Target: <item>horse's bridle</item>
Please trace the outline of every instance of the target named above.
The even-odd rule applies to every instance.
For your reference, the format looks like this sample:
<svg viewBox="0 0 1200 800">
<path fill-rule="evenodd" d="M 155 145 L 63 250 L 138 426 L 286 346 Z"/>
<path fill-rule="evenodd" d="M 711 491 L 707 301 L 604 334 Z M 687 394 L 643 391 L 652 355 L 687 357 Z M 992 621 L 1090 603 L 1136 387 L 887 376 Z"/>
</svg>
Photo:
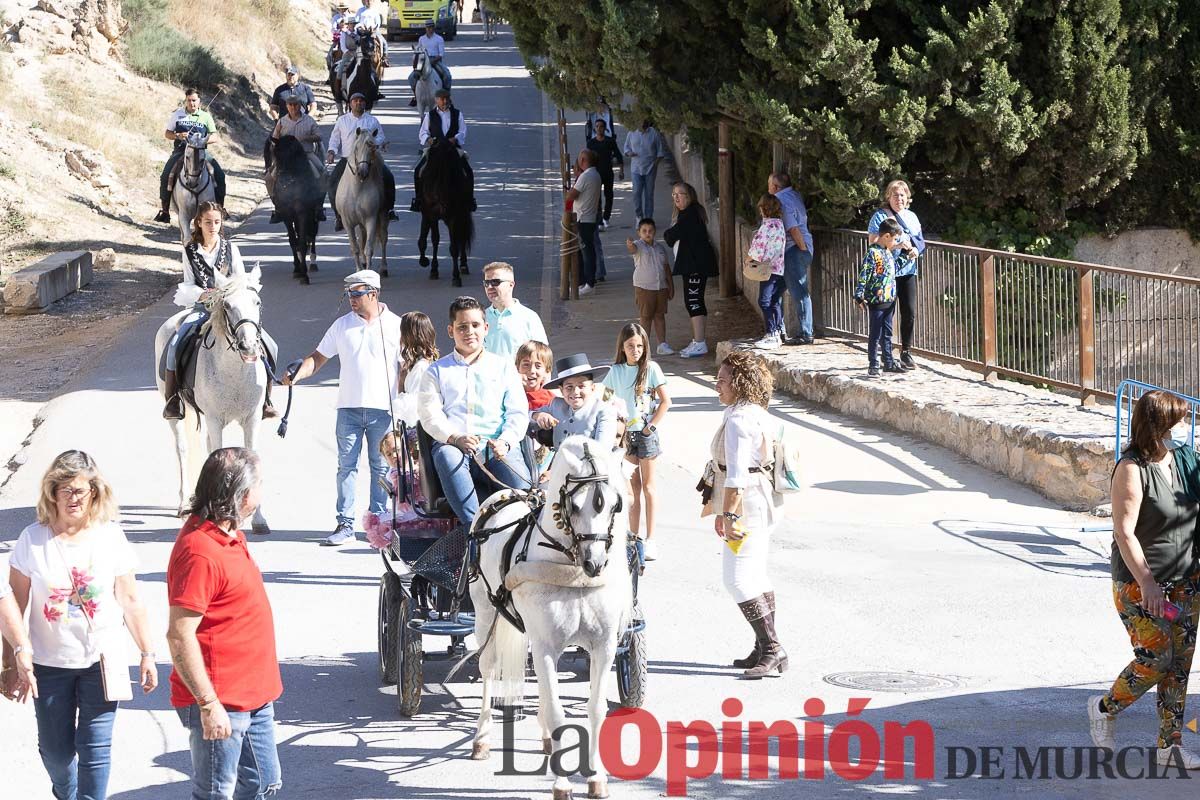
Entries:
<svg viewBox="0 0 1200 800">
<path fill-rule="evenodd" d="M 201 184 L 199 178 L 207 174 L 204 168 L 207 143 L 206 138 L 203 145 L 194 144 L 190 135 L 185 148 L 185 155 L 184 168 L 180 177 L 180 181 L 191 194 L 197 195 L 206 188 L 207 182 Z M 186 149 L 189 148 L 197 152 L 196 156 L 198 167 L 197 172 L 190 172 L 187 168 Z"/>
<path fill-rule="evenodd" d="M 559 491 L 558 503 L 551 505 L 556 527 L 571 537 L 571 545 L 565 546 L 542 532 L 547 541 L 538 544 L 564 553 L 573 563 L 577 563 L 577 552 L 581 544 L 596 541 L 603 541 L 607 552 L 614 541 L 613 530 L 617 516 L 623 508 L 623 500 L 619 494 L 609 516 L 609 524 L 605 534 L 581 534 L 574 529 L 571 520 L 572 502 L 577 494 L 587 491 L 592 486 L 591 500 L 593 509 L 598 515 L 605 511 L 603 494 L 599 485 L 608 483 L 610 475 L 601 473 L 587 443 L 584 443 L 584 459 L 592 474 L 580 477 L 568 475 Z"/>
</svg>

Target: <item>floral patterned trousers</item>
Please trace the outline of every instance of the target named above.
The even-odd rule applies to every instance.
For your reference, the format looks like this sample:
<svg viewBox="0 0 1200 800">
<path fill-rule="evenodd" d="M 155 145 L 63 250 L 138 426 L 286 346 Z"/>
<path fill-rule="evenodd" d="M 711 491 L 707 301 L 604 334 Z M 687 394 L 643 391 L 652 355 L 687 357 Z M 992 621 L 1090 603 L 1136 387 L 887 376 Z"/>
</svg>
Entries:
<svg viewBox="0 0 1200 800">
<path fill-rule="evenodd" d="M 1197 621 L 1200 616 L 1200 572 L 1177 582 L 1165 592 L 1166 598 L 1182 608 L 1181 615 L 1173 622 L 1151 615 L 1141 607 L 1142 594 L 1137 582 L 1113 582 L 1114 602 L 1121 620 L 1129 634 L 1135 657 L 1120 674 L 1103 700 L 1103 707 L 1115 715 L 1132 704 L 1151 687 L 1157 687 L 1157 706 L 1160 719 L 1158 747 L 1162 748 L 1181 743 L 1188 680 L 1197 638 Z"/>
</svg>

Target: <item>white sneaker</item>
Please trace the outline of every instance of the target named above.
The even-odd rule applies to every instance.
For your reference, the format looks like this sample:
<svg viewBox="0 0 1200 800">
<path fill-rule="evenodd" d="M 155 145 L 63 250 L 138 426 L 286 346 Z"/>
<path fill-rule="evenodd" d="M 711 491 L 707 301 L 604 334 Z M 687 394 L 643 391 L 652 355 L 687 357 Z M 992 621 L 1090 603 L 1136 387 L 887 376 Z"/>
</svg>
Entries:
<svg viewBox="0 0 1200 800">
<path fill-rule="evenodd" d="M 595 289 L 590 285 L 584 284 L 580 286 L 578 291 L 581 296 L 585 296 L 592 293 Z"/>
<path fill-rule="evenodd" d="M 656 353 L 661 356 L 665 356 L 674 355 L 676 351 L 666 342 L 662 342 L 657 348 Z"/>
<path fill-rule="evenodd" d="M 1178 745 L 1174 745 L 1167 748 L 1156 748 L 1156 762 L 1161 766 L 1169 765 L 1174 766 L 1181 766 L 1186 770 L 1195 770 L 1200 769 L 1200 757 Z"/>
<path fill-rule="evenodd" d="M 1116 715 L 1102 713 L 1099 707 L 1099 703 L 1105 695 L 1098 695 L 1089 698 L 1088 703 L 1089 733 L 1095 746 L 1115 750 L 1115 735 Z M 1159 753 L 1160 763 L 1164 763 L 1162 754 L 1166 751 L 1160 749 Z"/>
<path fill-rule="evenodd" d="M 655 542 L 652 540 L 642 540 L 643 557 L 646 562 L 654 561 L 657 560 L 657 548 Z"/>
<path fill-rule="evenodd" d="M 702 356 L 708 353 L 708 349 L 705 342 L 694 342 L 690 346 L 680 353 L 681 357 L 689 358 Z"/>
<path fill-rule="evenodd" d="M 778 334 L 771 333 L 765 335 L 758 340 L 754 342 L 752 346 L 757 349 L 768 350 L 773 350 L 778 349 L 781 345 L 781 340 Z"/>
<path fill-rule="evenodd" d="M 600 230 L 607 230 L 609 225 L 607 220 L 602 219 L 599 224 Z"/>
</svg>

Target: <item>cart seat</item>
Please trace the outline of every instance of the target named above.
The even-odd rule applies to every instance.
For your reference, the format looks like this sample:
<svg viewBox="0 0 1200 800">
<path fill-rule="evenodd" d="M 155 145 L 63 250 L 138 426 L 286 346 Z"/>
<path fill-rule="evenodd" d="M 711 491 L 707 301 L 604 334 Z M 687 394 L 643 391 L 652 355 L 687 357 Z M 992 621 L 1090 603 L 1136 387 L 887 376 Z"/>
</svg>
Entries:
<svg viewBox="0 0 1200 800">
<path fill-rule="evenodd" d="M 425 499 L 414 506 L 420 516 L 445 519 L 456 518 L 445 496 L 432 456 L 433 439 L 418 422 L 416 427 L 417 439 L 420 462 L 420 481 L 422 493 Z"/>
</svg>

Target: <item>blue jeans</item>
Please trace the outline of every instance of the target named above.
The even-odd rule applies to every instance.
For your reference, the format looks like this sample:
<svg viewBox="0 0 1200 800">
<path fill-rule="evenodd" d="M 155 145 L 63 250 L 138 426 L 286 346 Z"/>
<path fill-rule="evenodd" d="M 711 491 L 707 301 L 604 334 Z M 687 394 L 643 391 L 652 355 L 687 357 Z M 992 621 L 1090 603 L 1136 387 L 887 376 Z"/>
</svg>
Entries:
<svg viewBox="0 0 1200 800">
<path fill-rule="evenodd" d="M 391 427 L 391 416 L 389 410 L 366 408 L 339 408 L 337 412 L 336 433 L 338 453 L 338 472 L 337 523 L 354 525 L 355 486 L 359 459 L 364 439 L 366 440 L 368 461 L 372 477 L 370 488 L 370 511 L 377 514 L 383 514 L 387 505 L 387 490 L 385 485 L 387 466 L 380 452 L 380 443 Z"/>
<path fill-rule="evenodd" d="M 870 366 L 878 366 L 877 353 L 877 348 L 881 349 L 882 358 L 885 366 L 891 366 L 893 362 L 893 317 L 895 310 L 895 302 L 868 306 L 869 320 L 869 330 L 868 357 Z"/>
<path fill-rule="evenodd" d="M 632 171 L 632 184 L 635 207 L 635 222 L 648 217 L 653 217 L 654 207 L 654 193 L 657 165 L 644 175 Z"/>
<path fill-rule="evenodd" d="M 766 335 L 774 333 L 785 334 L 783 303 L 785 292 L 785 275 L 773 275 L 766 280 L 760 283 L 758 303 L 764 319 Z"/>
<path fill-rule="evenodd" d="M 99 662 L 86 669 L 67 669 L 34 664 L 40 696 L 33 701 L 38 729 L 38 747 L 44 765 L 51 780 L 53 797 L 59 800 L 105 800 L 111 764 L 112 731 L 118 703 L 105 700 Z"/>
<path fill-rule="evenodd" d="M 273 702 L 253 711 L 227 711 L 233 734 L 224 740 L 204 740 L 200 709 L 195 705 L 176 709 L 182 723 L 189 729 L 193 777 L 192 799 L 198 800 L 258 800 L 275 795 L 282 784 L 282 776 L 276 746 Z"/>
<path fill-rule="evenodd" d="M 784 275 L 788 290 L 795 302 L 800 324 L 798 335 L 803 338 L 811 339 L 813 335 L 813 322 L 811 300 L 808 282 L 809 270 L 813 257 L 811 251 L 803 250 L 793 246 L 785 250 L 785 270 Z"/>
<path fill-rule="evenodd" d="M 483 472 L 475 461 L 453 445 L 435 442 L 432 451 L 432 458 L 448 503 L 461 522 L 469 527 L 478 511 L 480 499 L 503 487 L 497 485 Z M 531 480 L 520 451 L 513 448 L 503 461 L 492 457 L 485 466 L 498 479 L 513 488 L 523 489 L 531 486 Z"/>
<path fill-rule="evenodd" d="M 594 241 L 596 260 L 596 274 L 597 280 L 602 280 L 606 279 L 607 272 L 604 257 L 601 238 L 599 234 L 599 223 L 597 223 Z"/>
<path fill-rule="evenodd" d="M 594 286 L 597 281 L 597 254 L 596 245 L 598 238 L 597 231 L 598 225 L 594 222 L 582 222 L 578 223 L 581 253 L 581 266 L 580 285 Z"/>
</svg>

